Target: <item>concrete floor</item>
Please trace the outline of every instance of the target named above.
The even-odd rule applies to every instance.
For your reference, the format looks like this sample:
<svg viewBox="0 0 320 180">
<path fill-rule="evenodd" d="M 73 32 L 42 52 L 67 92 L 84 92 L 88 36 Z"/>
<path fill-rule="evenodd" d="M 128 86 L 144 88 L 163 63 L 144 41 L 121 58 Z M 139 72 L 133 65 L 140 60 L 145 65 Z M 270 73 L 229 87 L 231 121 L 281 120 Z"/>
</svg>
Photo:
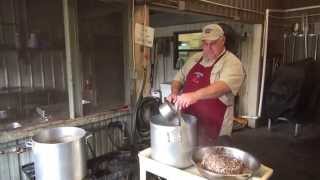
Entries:
<svg viewBox="0 0 320 180">
<path fill-rule="evenodd" d="M 244 129 L 233 133 L 232 138 L 232 143 L 237 147 L 249 152 L 255 156 L 264 164 L 274 169 L 274 173 L 271 180 L 320 180 L 320 164 L 319 166 L 320 158 L 320 123 L 307 124 L 303 126 L 300 136 L 296 137 L 293 136 L 294 132 L 294 125 L 284 122 L 279 123 L 273 123 L 272 130 L 268 131 L 266 127 L 264 127 L 253 129 Z"/>
</svg>

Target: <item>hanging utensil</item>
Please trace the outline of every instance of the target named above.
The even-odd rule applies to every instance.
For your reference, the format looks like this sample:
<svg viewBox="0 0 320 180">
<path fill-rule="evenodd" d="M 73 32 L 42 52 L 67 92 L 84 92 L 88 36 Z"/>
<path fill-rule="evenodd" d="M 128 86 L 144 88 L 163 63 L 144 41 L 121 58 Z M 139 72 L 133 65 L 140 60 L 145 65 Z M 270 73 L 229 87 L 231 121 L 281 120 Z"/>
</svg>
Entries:
<svg viewBox="0 0 320 180">
<path fill-rule="evenodd" d="M 314 57 L 314 53 L 316 44 L 317 34 L 311 33 L 310 34 L 310 30 L 308 36 L 307 34 L 308 38 L 308 57 L 306 58 L 312 58 Z"/>
<path fill-rule="evenodd" d="M 296 40 L 296 34 L 293 34 L 292 36 L 293 40 L 292 45 L 291 60 L 291 65 L 294 61 L 295 52 Z"/>
<path fill-rule="evenodd" d="M 308 56 L 308 35 L 309 27 L 308 20 L 308 16 L 304 17 L 303 18 L 303 22 L 304 28 L 303 26 L 304 40 L 304 47 L 305 53 L 304 51 L 305 55 L 305 58 L 309 57 Z"/>
<path fill-rule="evenodd" d="M 315 45 L 314 58 L 315 62 L 317 60 L 317 56 L 318 44 L 319 38 L 319 34 L 317 34 L 316 37 Z"/>
<path fill-rule="evenodd" d="M 293 31 L 294 33 L 298 33 L 300 28 L 299 25 L 300 27 L 299 23 L 295 23 L 293 26 Z"/>
<path fill-rule="evenodd" d="M 285 32 L 283 35 L 283 57 L 282 64 L 285 64 L 286 58 L 286 43 L 287 35 Z"/>
<path fill-rule="evenodd" d="M 293 26 L 293 31 L 292 35 L 293 39 L 292 46 L 291 63 L 295 62 L 294 61 L 295 52 L 296 40 L 296 36 L 298 35 L 300 27 L 299 23 L 295 23 Z"/>
<path fill-rule="evenodd" d="M 289 64 L 290 60 L 291 62 L 291 57 L 292 51 L 291 53 L 292 49 L 292 40 L 291 36 L 293 35 L 289 34 L 287 36 L 287 42 L 288 40 L 287 45 L 287 49 L 286 47 L 287 53 L 286 51 L 287 55 L 287 58 L 285 60 L 285 64 Z"/>
</svg>

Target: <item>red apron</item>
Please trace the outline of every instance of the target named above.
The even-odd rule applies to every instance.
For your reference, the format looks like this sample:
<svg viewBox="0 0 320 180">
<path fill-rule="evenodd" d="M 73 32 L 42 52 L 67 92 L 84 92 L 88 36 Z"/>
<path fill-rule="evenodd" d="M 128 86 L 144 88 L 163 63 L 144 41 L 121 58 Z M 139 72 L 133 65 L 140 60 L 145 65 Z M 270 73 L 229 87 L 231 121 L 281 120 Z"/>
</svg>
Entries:
<svg viewBox="0 0 320 180">
<path fill-rule="evenodd" d="M 190 106 L 184 110 L 184 113 L 190 114 L 195 116 L 198 120 L 198 139 L 199 145 L 203 145 L 202 146 L 211 144 L 219 135 L 220 130 L 224 119 L 224 115 L 227 108 L 225 104 L 221 102 L 218 98 L 211 98 L 209 99 L 200 100 Z M 188 74 L 183 88 L 183 93 L 193 92 L 199 89 L 206 87 L 210 84 L 210 78 L 212 69 L 217 62 L 225 55 L 223 53 L 215 62 L 211 67 L 205 67 L 200 64 L 201 59 L 193 67 Z"/>
</svg>

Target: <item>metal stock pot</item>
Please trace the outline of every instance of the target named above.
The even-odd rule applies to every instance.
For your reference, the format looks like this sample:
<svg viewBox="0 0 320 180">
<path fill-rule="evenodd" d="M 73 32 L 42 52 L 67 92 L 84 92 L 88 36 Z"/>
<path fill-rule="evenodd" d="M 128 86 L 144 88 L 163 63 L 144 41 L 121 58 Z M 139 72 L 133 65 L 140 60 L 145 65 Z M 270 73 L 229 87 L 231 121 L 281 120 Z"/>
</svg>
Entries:
<svg viewBox="0 0 320 180">
<path fill-rule="evenodd" d="M 74 127 L 60 127 L 56 128 L 53 128 L 40 131 L 39 133 L 33 136 L 31 142 L 27 142 L 27 146 L 32 148 L 33 158 L 34 156 L 35 171 L 35 175 L 37 180 L 80 180 L 86 177 L 87 171 L 86 160 L 87 160 L 85 148 L 86 139 L 91 136 L 87 135 L 85 130 L 80 128 Z"/>
<path fill-rule="evenodd" d="M 188 167 L 192 165 L 191 159 L 193 148 L 197 147 L 197 120 L 193 115 L 182 114 L 182 118 L 185 120 L 182 126 L 179 125 L 179 119 L 175 120 L 169 120 L 160 115 L 156 115 L 151 118 L 151 124 L 150 128 L 151 132 L 151 157 L 156 160 L 165 164 L 171 165 L 180 168 L 184 168 Z"/>
</svg>

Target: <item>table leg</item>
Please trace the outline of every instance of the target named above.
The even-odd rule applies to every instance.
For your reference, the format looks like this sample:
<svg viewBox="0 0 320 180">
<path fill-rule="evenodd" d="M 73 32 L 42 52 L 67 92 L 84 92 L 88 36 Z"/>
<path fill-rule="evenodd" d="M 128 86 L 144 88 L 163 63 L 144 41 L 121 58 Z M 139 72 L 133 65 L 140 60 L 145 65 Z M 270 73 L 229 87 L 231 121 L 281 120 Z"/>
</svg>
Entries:
<svg viewBox="0 0 320 180">
<path fill-rule="evenodd" d="M 146 180 L 146 173 L 147 173 L 146 169 L 143 165 L 142 166 L 140 162 L 140 180 Z"/>
</svg>

